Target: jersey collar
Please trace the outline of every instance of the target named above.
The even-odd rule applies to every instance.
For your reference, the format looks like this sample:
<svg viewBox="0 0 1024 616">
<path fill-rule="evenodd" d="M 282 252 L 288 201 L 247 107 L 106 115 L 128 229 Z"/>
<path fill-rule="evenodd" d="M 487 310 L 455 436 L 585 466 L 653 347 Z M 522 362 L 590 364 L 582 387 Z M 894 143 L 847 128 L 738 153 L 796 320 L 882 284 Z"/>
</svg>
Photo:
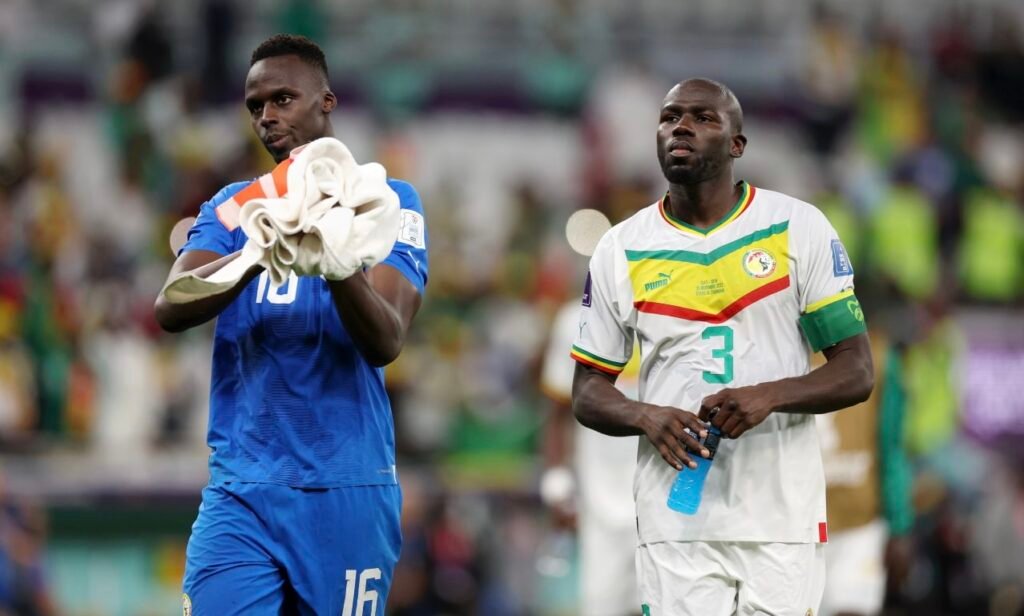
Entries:
<svg viewBox="0 0 1024 616">
<path fill-rule="evenodd" d="M 700 237 L 706 237 L 714 232 L 723 228 L 736 219 L 748 208 L 753 200 L 756 191 L 755 187 L 745 181 L 741 181 L 742 192 L 736 204 L 720 220 L 709 226 L 704 228 L 688 224 L 672 217 L 666 207 L 668 193 L 659 201 L 659 211 L 665 222 L 682 232 Z"/>
</svg>

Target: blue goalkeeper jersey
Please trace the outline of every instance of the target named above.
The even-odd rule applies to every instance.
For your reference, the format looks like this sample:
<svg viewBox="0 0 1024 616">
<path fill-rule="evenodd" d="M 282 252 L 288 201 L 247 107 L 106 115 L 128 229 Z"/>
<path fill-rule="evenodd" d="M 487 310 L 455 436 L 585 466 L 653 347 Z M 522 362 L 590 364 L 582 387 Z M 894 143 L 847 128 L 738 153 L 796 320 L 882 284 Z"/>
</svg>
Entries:
<svg viewBox="0 0 1024 616">
<path fill-rule="evenodd" d="M 360 354 L 338 316 L 327 284 L 321 277 L 292 277 L 280 287 L 274 287 L 264 271 L 218 316 L 214 337 L 208 437 L 211 483 L 254 482 L 320 488 L 396 483 L 393 417 L 384 384 L 383 369 L 371 366 Z M 427 280 L 427 241 L 422 206 L 414 188 L 406 182 L 391 180 L 387 181 L 400 198 L 402 223 L 400 237 L 383 263 L 399 270 L 422 294 Z M 242 248 L 247 238 L 240 227 L 230 231 L 219 221 L 214 209 L 249 183 L 229 184 L 203 205 L 181 251 L 204 250 L 226 255 Z"/>
</svg>

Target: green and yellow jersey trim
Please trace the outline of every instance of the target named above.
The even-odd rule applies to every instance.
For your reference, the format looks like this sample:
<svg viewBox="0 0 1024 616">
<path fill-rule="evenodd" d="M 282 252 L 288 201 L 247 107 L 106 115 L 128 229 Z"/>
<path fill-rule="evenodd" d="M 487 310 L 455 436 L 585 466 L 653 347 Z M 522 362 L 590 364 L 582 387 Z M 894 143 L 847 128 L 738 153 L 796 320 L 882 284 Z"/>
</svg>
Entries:
<svg viewBox="0 0 1024 616">
<path fill-rule="evenodd" d="M 659 211 L 663 219 L 670 225 L 683 232 L 705 237 L 729 224 L 741 215 L 750 206 L 756 191 L 755 187 L 744 181 L 741 182 L 742 192 L 737 202 L 722 219 L 708 227 L 703 228 L 683 222 L 675 218 L 670 214 L 666 205 L 668 194 L 665 195 L 659 203 Z"/>
<path fill-rule="evenodd" d="M 865 320 L 861 306 L 852 289 L 848 289 L 808 305 L 806 310 L 799 320 L 800 327 L 812 348 L 816 352 L 834 345 L 846 339 L 867 331 Z"/>
<path fill-rule="evenodd" d="M 638 311 L 696 321 L 719 323 L 729 320 L 745 308 L 790 287 L 788 221 L 783 221 L 734 240 L 706 253 L 680 250 L 641 251 L 625 250 L 633 292 L 634 305 Z"/>
<path fill-rule="evenodd" d="M 834 303 L 846 298 L 854 295 L 853 289 L 847 289 L 837 294 L 825 298 L 816 302 L 809 304 L 805 310 L 805 314 L 816 312 Z"/>
<path fill-rule="evenodd" d="M 595 368 L 609 374 L 616 375 L 622 372 L 625 367 L 627 362 L 618 362 L 604 358 L 589 352 L 573 344 L 570 355 L 575 361 Z"/>
</svg>

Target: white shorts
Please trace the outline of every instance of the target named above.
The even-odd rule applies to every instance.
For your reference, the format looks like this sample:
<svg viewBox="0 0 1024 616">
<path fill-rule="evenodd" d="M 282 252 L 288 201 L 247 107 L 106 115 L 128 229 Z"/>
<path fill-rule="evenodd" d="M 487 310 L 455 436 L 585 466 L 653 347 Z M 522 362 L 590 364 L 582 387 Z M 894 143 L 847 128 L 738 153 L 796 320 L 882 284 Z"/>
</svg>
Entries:
<svg viewBox="0 0 1024 616">
<path fill-rule="evenodd" d="M 880 612 L 884 599 L 886 576 L 884 565 L 884 552 L 888 526 L 880 519 L 863 526 L 830 534 L 828 542 L 825 547 L 826 559 L 829 575 L 822 602 L 820 613 L 825 616 L 843 612 L 863 614 L 876 614 Z"/>
<path fill-rule="evenodd" d="M 686 615 L 719 616 L 744 615 L 805 616 L 817 614 L 825 581 L 824 544 L 749 543 L 691 542 L 664 542 L 642 545 L 637 550 L 637 567 L 643 616 L 682 616 Z"/>
<path fill-rule="evenodd" d="M 579 526 L 580 554 L 580 591 L 581 613 L 590 616 L 621 616 L 640 612 L 640 604 L 636 584 L 635 556 L 637 541 L 636 522 L 624 525 L 581 516 Z"/>
</svg>

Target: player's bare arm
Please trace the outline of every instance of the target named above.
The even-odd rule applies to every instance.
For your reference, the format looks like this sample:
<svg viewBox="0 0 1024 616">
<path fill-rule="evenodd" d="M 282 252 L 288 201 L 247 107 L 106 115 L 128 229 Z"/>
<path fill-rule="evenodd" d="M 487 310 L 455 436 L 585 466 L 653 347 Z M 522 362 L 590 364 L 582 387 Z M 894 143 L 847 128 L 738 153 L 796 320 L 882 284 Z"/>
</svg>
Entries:
<svg viewBox="0 0 1024 616">
<path fill-rule="evenodd" d="M 553 399 L 543 424 L 540 446 L 544 469 L 540 482 L 541 499 L 551 510 L 555 526 L 560 528 L 575 529 L 577 523 L 574 499 L 575 481 L 567 482 L 553 481 L 548 478 L 572 477 L 572 471 L 568 470 L 572 462 L 571 453 L 573 446 L 572 428 L 574 423 L 571 402 Z M 564 490 L 547 490 L 546 486 L 561 484 Z"/>
<path fill-rule="evenodd" d="M 157 298 L 154 309 L 157 322 L 167 332 L 180 332 L 204 323 L 220 314 L 264 268 L 253 265 L 235 285 L 222 293 L 191 302 L 178 304 L 169 302 L 162 292 Z M 192 250 L 181 254 L 175 261 L 167 278 L 167 283 L 183 274 L 191 273 L 204 277 L 211 275 L 237 258 L 241 254 L 240 250 L 225 256 L 207 250 Z"/>
<path fill-rule="evenodd" d="M 338 281 L 328 281 L 337 313 L 359 351 L 370 364 L 379 367 L 391 363 L 400 354 L 410 325 L 422 301 L 420 293 L 397 269 L 385 264 L 380 264 L 365 272 L 358 272 L 346 279 Z"/>
<path fill-rule="evenodd" d="M 697 467 L 687 450 L 698 453 L 705 458 L 710 454 L 693 435 L 706 436 L 706 428 L 695 414 L 678 408 L 647 404 L 631 400 L 614 387 L 615 376 L 581 364 L 576 365 L 573 383 L 573 410 L 578 421 L 588 428 L 613 436 L 645 435 L 659 452 L 666 463 L 680 471 L 684 466 Z"/>
<path fill-rule="evenodd" d="M 788 378 L 746 387 L 724 389 L 704 399 L 699 414 L 702 419 L 708 419 L 726 435 L 734 439 L 758 425 L 773 412 L 783 412 L 817 414 L 830 412 L 851 406 L 868 399 L 874 385 L 874 371 L 868 335 L 861 333 L 822 350 L 828 363 L 803 376 Z M 721 409 L 716 413 L 711 413 L 714 408 Z"/>
</svg>

